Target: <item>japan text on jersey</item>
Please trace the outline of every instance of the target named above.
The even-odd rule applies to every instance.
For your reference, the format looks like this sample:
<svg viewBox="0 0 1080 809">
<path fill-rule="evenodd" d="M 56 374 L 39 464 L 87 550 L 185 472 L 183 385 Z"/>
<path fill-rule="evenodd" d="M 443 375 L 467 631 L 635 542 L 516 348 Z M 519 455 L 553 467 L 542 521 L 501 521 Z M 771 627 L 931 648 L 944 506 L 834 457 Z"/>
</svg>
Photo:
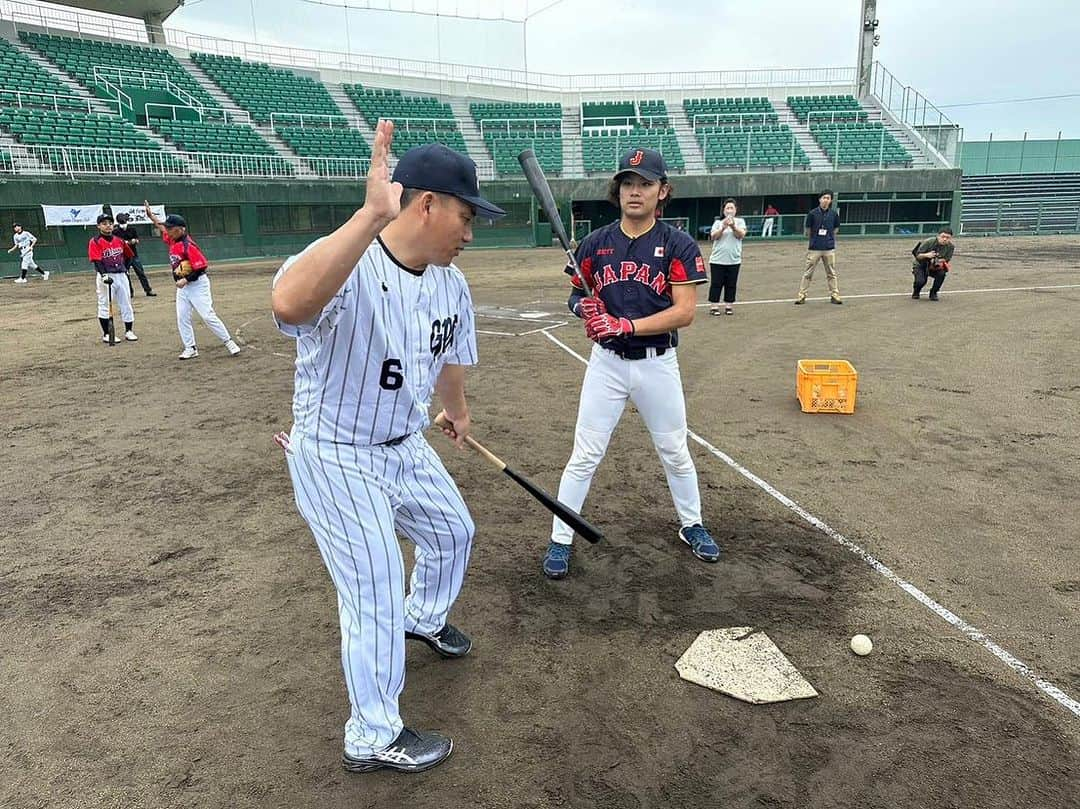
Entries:
<svg viewBox="0 0 1080 809">
<path fill-rule="evenodd" d="M 671 285 L 704 283 L 707 277 L 704 262 L 696 242 L 688 234 L 658 220 L 649 231 L 635 238 L 628 237 L 616 222 L 593 231 L 579 245 L 576 256 L 580 268 L 587 281 L 604 303 L 610 315 L 632 319 L 648 317 L 672 306 Z M 617 350 L 638 347 L 669 347 L 677 344 L 677 333 L 628 337 L 602 343 Z M 576 287 L 578 282 L 571 268 L 566 267 Z"/>
<path fill-rule="evenodd" d="M 444 364 L 472 365 L 478 362 L 472 302 L 464 276 L 454 267 L 429 266 L 420 274 L 398 263 L 379 240 L 370 246 L 342 288 L 312 322 L 298 326 L 278 323 L 281 332 L 298 339 L 293 409 L 294 429 L 315 440 L 364 445 L 384 443 L 426 427 L 435 382 Z M 279 271 L 278 278 L 296 261 L 295 255 Z"/>
</svg>

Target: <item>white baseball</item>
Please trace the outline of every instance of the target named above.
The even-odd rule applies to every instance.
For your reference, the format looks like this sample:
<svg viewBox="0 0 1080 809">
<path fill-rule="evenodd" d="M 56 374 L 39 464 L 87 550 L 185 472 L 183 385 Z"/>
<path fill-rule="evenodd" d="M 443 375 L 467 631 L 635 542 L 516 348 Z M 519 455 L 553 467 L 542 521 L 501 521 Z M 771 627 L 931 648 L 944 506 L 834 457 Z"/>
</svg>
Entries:
<svg viewBox="0 0 1080 809">
<path fill-rule="evenodd" d="M 860 656 L 864 656 L 869 655 L 873 648 L 873 644 L 870 638 L 863 634 L 858 634 L 853 636 L 850 642 L 850 647 L 853 652 Z"/>
</svg>

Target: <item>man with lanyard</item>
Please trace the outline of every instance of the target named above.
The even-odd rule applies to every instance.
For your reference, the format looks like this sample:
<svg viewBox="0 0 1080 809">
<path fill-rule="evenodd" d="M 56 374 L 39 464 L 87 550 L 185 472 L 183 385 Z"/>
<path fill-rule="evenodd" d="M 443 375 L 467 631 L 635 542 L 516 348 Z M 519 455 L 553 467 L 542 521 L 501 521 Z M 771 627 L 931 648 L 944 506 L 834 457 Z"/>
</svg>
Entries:
<svg viewBox="0 0 1080 809">
<path fill-rule="evenodd" d="M 809 238 L 809 245 L 804 272 L 795 305 L 805 304 L 807 291 L 812 280 L 816 265 L 820 259 L 824 266 L 830 293 L 830 303 L 842 305 L 835 266 L 835 252 L 836 236 L 840 223 L 838 214 L 832 206 L 834 196 L 832 190 L 824 190 L 819 197 L 819 206 L 808 212 L 805 221 L 806 234 Z"/>
</svg>

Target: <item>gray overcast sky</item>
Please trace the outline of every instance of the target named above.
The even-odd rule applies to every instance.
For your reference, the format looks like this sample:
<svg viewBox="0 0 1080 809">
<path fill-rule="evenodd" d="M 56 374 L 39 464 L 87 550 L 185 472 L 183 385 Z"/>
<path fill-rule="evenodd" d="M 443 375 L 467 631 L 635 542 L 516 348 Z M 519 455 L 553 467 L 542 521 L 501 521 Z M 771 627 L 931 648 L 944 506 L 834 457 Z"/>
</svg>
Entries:
<svg viewBox="0 0 1080 809">
<path fill-rule="evenodd" d="M 984 139 L 991 130 L 996 138 L 1033 137 L 1080 137 L 1080 4 L 1075 0 L 908 0 L 878 0 L 881 42 L 876 57 L 900 80 L 919 90 L 965 128 L 967 140 Z M 860 0 L 808 3 L 803 0 L 564 0 L 527 22 L 529 70 L 563 73 L 838 66 L 855 64 Z M 198 33 L 251 40 L 253 6 L 259 40 L 337 51 L 346 51 L 346 12 L 352 52 L 504 67 L 522 67 L 522 27 L 519 23 L 469 21 L 362 10 L 344 11 L 342 4 L 408 7 L 515 17 L 544 8 L 551 0 L 396 0 L 323 0 L 337 8 L 296 0 L 192 0 L 169 19 L 170 26 Z M 1052 101 L 955 107 L 945 105 L 1071 94 L 1079 97 Z"/>
</svg>

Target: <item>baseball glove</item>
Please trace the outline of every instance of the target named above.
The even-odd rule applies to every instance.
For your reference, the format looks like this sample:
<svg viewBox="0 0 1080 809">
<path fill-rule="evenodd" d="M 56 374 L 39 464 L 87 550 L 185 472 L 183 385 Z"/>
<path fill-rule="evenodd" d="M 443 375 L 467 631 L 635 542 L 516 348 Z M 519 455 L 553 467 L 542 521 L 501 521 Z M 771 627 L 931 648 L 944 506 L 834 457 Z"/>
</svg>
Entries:
<svg viewBox="0 0 1080 809">
<path fill-rule="evenodd" d="M 182 258 L 175 272 L 177 279 L 186 278 L 192 271 L 192 266 L 190 261 Z"/>
</svg>

